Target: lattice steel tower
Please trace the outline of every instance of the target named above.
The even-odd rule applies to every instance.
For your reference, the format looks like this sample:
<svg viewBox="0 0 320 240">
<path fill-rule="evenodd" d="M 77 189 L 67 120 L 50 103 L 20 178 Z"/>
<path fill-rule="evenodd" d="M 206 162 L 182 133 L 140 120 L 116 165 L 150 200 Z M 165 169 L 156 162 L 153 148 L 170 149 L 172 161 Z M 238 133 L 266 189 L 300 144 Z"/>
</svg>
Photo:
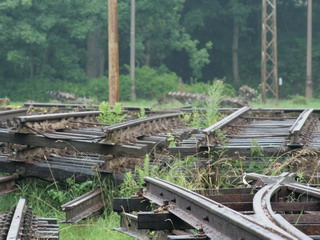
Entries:
<svg viewBox="0 0 320 240">
<path fill-rule="evenodd" d="M 276 98 L 274 99 L 278 100 L 278 64 L 277 41 L 277 29 L 276 0 L 262 0 L 262 53 L 261 70 L 262 92 L 262 101 L 266 102 L 267 97 Z"/>
</svg>

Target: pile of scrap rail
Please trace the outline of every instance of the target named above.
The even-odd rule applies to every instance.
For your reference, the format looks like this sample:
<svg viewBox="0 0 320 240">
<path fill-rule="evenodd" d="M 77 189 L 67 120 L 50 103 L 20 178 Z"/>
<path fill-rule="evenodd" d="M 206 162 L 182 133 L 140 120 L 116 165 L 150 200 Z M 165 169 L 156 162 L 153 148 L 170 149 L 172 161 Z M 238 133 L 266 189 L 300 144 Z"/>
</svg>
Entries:
<svg viewBox="0 0 320 240">
<path fill-rule="evenodd" d="M 18 169 L 21 176 L 34 176 L 42 178 L 46 176 L 51 176 L 55 179 L 64 179 L 70 177 L 74 174 L 78 178 L 85 180 L 85 176 L 92 177 L 97 171 L 108 176 L 112 176 L 113 169 L 109 169 L 111 160 L 116 161 L 121 157 L 142 159 L 156 147 L 163 147 L 166 143 L 166 134 L 176 131 L 180 134 L 188 133 L 191 129 L 185 127 L 180 118 L 181 113 L 172 113 L 153 115 L 143 118 L 128 119 L 126 122 L 112 125 L 99 123 L 96 117 L 102 112 L 98 111 L 82 111 L 74 112 L 27 115 L 25 110 L 21 111 L 10 111 L 0 112 L 2 117 L 0 127 L 0 142 L 2 142 L 0 160 L 0 171 L 11 173 Z M 52 105 L 52 107 L 74 107 L 66 105 Z M 129 110 L 137 112 L 137 108 L 130 107 Z M 39 105 L 40 108 L 47 105 Z"/>
<path fill-rule="evenodd" d="M 249 156 L 253 142 L 263 149 L 266 154 L 282 153 L 295 148 L 310 148 L 319 150 L 318 139 L 320 135 L 318 128 L 319 122 L 318 117 L 319 109 L 253 109 L 246 107 L 239 109 L 221 109 L 225 117 L 213 125 L 203 129 L 188 127 L 181 117 L 183 113 L 179 112 L 171 113 L 156 113 L 146 109 L 151 114 L 143 118 L 137 118 L 137 108 L 127 108 L 126 111 L 136 111 L 125 122 L 111 125 L 98 122 L 97 117 L 101 112 L 96 110 L 88 110 L 88 106 L 73 104 L 43 104 L 39 103 L 32 106 L 35 111 L 28 111 L 24 109 L 0 112 L 0 163 L 0 172 L 15 173 L 18 168 L 20 176 L 47 178 L 63 179 L 75 176 L 80 182 L 90 178 L 98 172 L 106 177 L 113 177 L 113 173 L 122 173 L 142 163 L 146 154 L 151 153 L 151 158 L 159 159 L 169 150 L 170 155 L 208 157 L 209 153 L 222 150 L 230 156 L 240 153 L 244 156 Z M 169 147 L 168 134 L 175 138 L 175 146 Z M 41 108 L 50 109 L 43 111 L 50 113 L 38 114 Z M 53 108 L 59 109 L 58 113 L 51 113 Z M 37 115 L 27 115 L 36 111 Z M 186 109 L 182 111 L 191 111 Z"/>
<path fill-rule="evenodd" d="M 191 156 L 211 153 L 214 152 L 223 151 L 230 156 L 241 154 L 244 156 L 250 156 L 252 145 L 256 144 L 264 151 L 265 155 L 273 155 L 291 151 L 292 149 L 301 148 L 319 150 L 319 146 L 318 141 L 319 137 L 319 109 L 252 109 L 248 107 L 244 107 L 233 112 L 212 125 L 192 135 L 189 139 L 185 139 L 179 144 L 169 149 L 171 154 L 182 156 Z"/>
<path fill-rule="evenodd" d="M 145 181 L 147 186 L 139 198 L 116 198 L 113 202 L 113 209 L 121 215 L 121 227 L 117 230 L 139 239 L 150 239 L 150 235 L 155 237 L 151 239 L 256 239 L 320 239 L 320 190 L 296 182 L 291 174 L 284 173 L 279 176 L 270 177 L 256 174 L 248 174 L 245 179 L 246 184 L 250 184 L 247 188 L 223 189 L 206 189 L 192 191 L 162 180 L 146 177 Z"/>
</svg>

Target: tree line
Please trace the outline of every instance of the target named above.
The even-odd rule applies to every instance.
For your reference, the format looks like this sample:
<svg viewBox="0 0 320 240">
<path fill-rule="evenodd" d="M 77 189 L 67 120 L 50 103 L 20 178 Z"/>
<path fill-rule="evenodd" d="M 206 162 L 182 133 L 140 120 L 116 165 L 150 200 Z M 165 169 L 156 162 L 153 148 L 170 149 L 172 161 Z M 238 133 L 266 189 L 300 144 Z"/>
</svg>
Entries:
<svg viewBox="0 0 320 240">
<path fill-rule="evenodd" d="M 153 76 L 164 76 L 158 81 L 164 84 L 167 76 L 171 82 L 180 80 L 187 84 L 204 83 L 211 83 L 213 79 L 222 79 L 235 88 L 245 84 L 259 90 L 261 80 L 260 76 L 261 52 L 261 0 L 136 0 L 136 65 L 141 77 L 140 83 L 142 89 L 148 80 L 144 71 Z M 6 96 L 19 100 L 45 95 L 43 90 L 66 90 L 85 96 L 95 95 L 107 80 L 107 0 L 3 0 L 0 4 L 0 59 L 1 63 L 0 74 L 0 97 Z M 306 59 L 307 11 L 306 0 L 277 0 L 278 28 L 279 74 L 285 84 L 280 89 L 280 97 L 304 94 Z M 130 49 L 130 0 L 120 0 L 118 4 L 120 52 L 120 66 L 122 95 L 129 94 L 128 68 Z M 320 92 L 319 80 L 320 46 L 316 40 L 320 37 L 319 25 L 315 24 L 313 30 L 314 41 L 313 58 L 314 71 L 313 69 L 315 96 Z M 313 3 L 313 17 L 315 23 L 319 16 L 319 0 Z M 155 81 L 150 89 L 158 87 Z"/>
</svg>

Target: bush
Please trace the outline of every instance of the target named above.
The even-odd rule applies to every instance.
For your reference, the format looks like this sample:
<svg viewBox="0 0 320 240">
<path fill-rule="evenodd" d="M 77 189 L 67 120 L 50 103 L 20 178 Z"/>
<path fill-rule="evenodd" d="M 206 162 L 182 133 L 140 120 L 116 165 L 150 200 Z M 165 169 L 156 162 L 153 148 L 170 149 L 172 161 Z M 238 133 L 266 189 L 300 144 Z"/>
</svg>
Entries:
<svg viewBox="0 0 320 240">
<path fill-rule="evenodd" d="M 109 93 L 108 78 L 106 77 L 102 77 L 100 78 L 95 78 L 89 79 L 88 84 L 86 90 L 86 95 L 88 98 L 92 98 L 97 100 L 100 101 L 107 100 L 108 98 Z"/>
<path fill-rule="evenodd" d="M 208 93 L 208 91 L 212 85 L 207 83 L 202 82 L 198 82 L 190 85 L 188 84 L 184 84 L 182 88 L 182 92 L 183 91 L 191 93 L 195 93 L 206 94 Z"/>
<path fill-rule="evenodd" d="M 167 93 L 171 91 L 175 91 L 178 87 L 178 77 L 173 73 L 161 73 L 155 69 L 153 69 L 145 66 L 136 70 L 136 89 L 138 98 L 147 99 L 152 99 L 156 98 L 158 99 L 164 97 Z"/>
<path fill-rule="evenodd" d="M 290 98 L 292 98 L 292 103 L 297 104 L 306 105 L 307 103 L 307 99 L 303 96 L 296 95 Z"/>
<path fill-rule="evenodd" d="M 84 83 L 78 83 L 47 78 L 46 79 L 34 78 L 29 78 L 22 81 L 18 84 L 14 81 L 6 81 L 2 83 L 2 87 L 0 89 L 0 97 L 8 97 L 14 101 L 23 101 L 27 100 L 42 101 L 49 101 L 50 97 L 47 95 L 47 91 L 60 91 L 72 93 L 80 97 L 85 97 L 94 99 L 100 101 L 104 101 L 108 99 L 109 91 L 108 77 L 102 77 L 100 78 L 94 78 L 86 80 Z M 177 91 L 178 87 L 178 78 L 176 74 L 164 69 L 154 69 L 147 67 L 143 67 L 141 68 L 137 68 L 136 73 L 136 89 L 137 97 L 143 99 L 162 99 L 169 91 Z M 129 75 L 120 75 L 120 98 L 122 101 L 126 101 L 130 100 L 131 92 L 131 81 Z"/>
<path fill-rule="evenodd" d="M 168 71 L 166 72 L 162 69 L 159 70 L 150 68 L 146 66 L 136 69 L 136 93 L 138 98 L 145 99 L 160 99 L 164 97 L 168 92 L 173 91 L 177 91 L 179 82 L 179 80 L 176 74 Z M 130 76 L 123 76 L 122 78 L 125 80 L 123 84 L 127 87 L 124 88 L 129 90 L 128 92 L 123 92 L 124 96 L 130 96 Z"/>
<path fill-rule="evenodd" d="M 187 84 L 183 85 L 182 91 L 193 93 L 208 94 L 209 91 L 213 85 L 213 84 L 213 83 L 215 80 L 210 83 L 208 83 L 200 82 L 189 85 Z M 223 83 L 222 96 L 232 97 L 236 96 L 236 90 L 230 85 L 231 84 Z"/>
<path fill-rule="evenodd" d="M 58 80 L 52 79 L 28 78 L 18 84 L 14 81 L 7 81 L 3 83 L 0 89 L 0 96 L 3 97 L 7 96 L 13 101 L 24 101 L 28 100 L 41 101 L 48 101 L 50 98 L 47 93 L 47 91 L 64 91 L 76 94 L 77 95 L 83 95 L 83 85 L 78 83 L 74 83 Z"/>
<path fill-rule="evenodd" d="M 95 99 L 99 101 L 104 101 L 108 100 L 109 94 L 109 82 L 107 77 L 102 77 L 100 78 L 94 78 L 89 80 L 87 86 L 85 90 L 86 94 L 85 94 L 87 97 Z M 120 78 L 120 98 L 122 101 L 126 101 L 130 100 L 131 88 L 131 86 L 130 77 L 126 75 L 121 75 Z"/>
</svg>

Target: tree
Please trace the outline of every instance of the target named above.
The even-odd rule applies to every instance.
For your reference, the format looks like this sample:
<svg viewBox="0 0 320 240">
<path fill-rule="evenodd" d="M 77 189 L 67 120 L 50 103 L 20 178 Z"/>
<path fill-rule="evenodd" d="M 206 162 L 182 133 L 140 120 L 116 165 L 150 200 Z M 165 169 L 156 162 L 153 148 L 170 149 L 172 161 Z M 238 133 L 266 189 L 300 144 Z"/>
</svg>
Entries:
<svg viewBox="0 0 320 240">
<path fill-rule="evenodd" d="M 50 76 L 62 79 L 70 79 L 73 81 L 82 81 L 84 78 L 85 48 L 84 41 L 93 29 L 97 35 L 100 29 L 96 27 L 103 17 L 99 4 L 100 0 L 92 1 L 79 0 L 75 1 L 68 0 L 68 1 L 59 0 L 55 1 L 43 0 L 18 0 L 14 1 L 6 0 L 0 4 L 0 26 L 2 26 L 3 32 L 0 42 L 4 48 L 1 57 L 7 61 L 8 69 L 16 69 L 14 77 L 29 76 Z M 88 39 L 92 39 L 92 35 L 89 35 Z M 20 76 L 15 75 L 19 73 Z"/>
<path fill-rule="evenodd" d="M 245 31 L 247 18 L 253 9 L 254 5 L 253 3 L 249 4 L 246 4 L 245 1 L 241 0 L 231 0 L 229 4 L 227 12 L 230 14 L 233 19 L 233 31 L 232 52 L 232 65 L 233 79 L 235 86 L 239 86 L 241 83 L 240 75 L 239 70 L 239 41 L 240 35 L 242 31 Z"/>
<path fill-rule="evenodd" d="M 136 41 L 137 59 L 138 65 L 155 66 L 159 66 L 163 64 L 166 59 L 174 50 L 181 51 L 185 51 L 189 60 L 189 65 L 192 70 L 193 78 L 197 79 L 201 77 L 201 70 L 205 65 L 209 63 L 209 55 L 207 51 L 212 46 L 208 41 L 203 48 L 199 48 L 199 41 L 196 39 L 193 40 L 190 34 L 185 29 L 182 23 L 181 15 L 184 7 L 185 0 L 179 0 L 175 1 L 169 0 L 156 0 L 152 1 L 146 0 L 136 0 Z M 126 36 L 129 36 L 129 14 L 130 8 L 129 1 L 119 3 L 120 27 L 121 29 L 126 32 Z"/>
</svg>

